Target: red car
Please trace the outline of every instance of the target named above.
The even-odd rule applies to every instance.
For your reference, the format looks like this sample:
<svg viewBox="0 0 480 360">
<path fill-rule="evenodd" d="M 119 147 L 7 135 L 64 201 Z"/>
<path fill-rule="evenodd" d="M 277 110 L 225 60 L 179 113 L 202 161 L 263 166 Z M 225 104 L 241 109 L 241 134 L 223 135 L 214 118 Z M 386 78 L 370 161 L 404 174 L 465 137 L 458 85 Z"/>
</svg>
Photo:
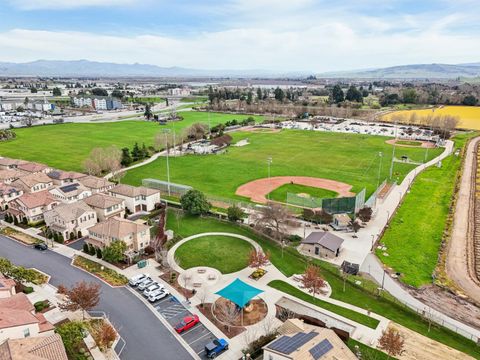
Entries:
<svg viewBox="0 0 480 360">
<path fill-rule="evenodd" d="M 198 322 L 199 324 L 199 317 L 196 315 L 192 315 L 194 316 L 189 316 L 185 317 L 182 321 L 175 326 L 175 329 L 177 333 L 181 333 L 191 328 L 197 324 Z"/>
</svg>

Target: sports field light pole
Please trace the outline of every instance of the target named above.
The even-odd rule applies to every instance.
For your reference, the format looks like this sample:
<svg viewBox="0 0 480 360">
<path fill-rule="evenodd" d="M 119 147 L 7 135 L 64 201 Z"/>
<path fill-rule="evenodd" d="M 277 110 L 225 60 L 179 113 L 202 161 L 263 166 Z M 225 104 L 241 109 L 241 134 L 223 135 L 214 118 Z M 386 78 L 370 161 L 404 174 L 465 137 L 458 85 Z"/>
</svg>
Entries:
<svg viewBox="0 0 480 360">
<path fill-rule="evenodd" d="M 380 184 L 380 179 L 382 164 L 383 153 L 381 152 L 379 152 L 378 155 L 380 159 L 379 164 L 378 174 L 377 185 L 377 190 Z"/>
<path fill-rule="evenodd" d="M 164 133 L 165 137 L 166 156 L 167 172 L 167 183 L 168 195 L 171 196 L 170 185 L 170 179 L 169 160 L 169 155 L 168 144 L 167 135 L 170 131 L 170 129 L 163 129 L 162 132 Z"/>
<path fill-rule="evenodd" d="M 272 157 L 268 157 L 267 160 L 268 171 L 268 175 L 269 185 L 270 183 L 270 169 L 272 161 Z M 270 200 L 270 196 L 268 192 L 267 196 L 268 200 Z"/>
<path fill-rule="evenodd" d="M 395 121 L 395 137 L 393 145 L 392 156 L 389 175 L 390 180 L 392 179 L 393 171 L 394 162 L 396 146 L 397 136 L 397 121 Z"/>
</svg>

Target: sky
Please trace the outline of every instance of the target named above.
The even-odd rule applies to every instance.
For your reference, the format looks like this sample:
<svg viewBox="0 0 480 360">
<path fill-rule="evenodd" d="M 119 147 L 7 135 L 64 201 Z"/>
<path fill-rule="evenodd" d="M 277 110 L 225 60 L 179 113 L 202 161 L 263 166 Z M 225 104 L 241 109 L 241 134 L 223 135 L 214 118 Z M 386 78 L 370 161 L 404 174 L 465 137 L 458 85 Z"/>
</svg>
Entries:
<svg viewBox="0 0 480 360">
<path fill-rule="evenodd" d="M 303 71 L 315 73 L 422 63 L 463 63 L 480 62 L 480 0 L 260 0 L 0 0 L 0 62 L 26 62 L 40 59 L 55 60 L 76 60 L 83 59 L 106 62 L 151 64 L 168 67 L 174 66 L 198 69 L 257 69 L 288 72 Z"/>
</svg>

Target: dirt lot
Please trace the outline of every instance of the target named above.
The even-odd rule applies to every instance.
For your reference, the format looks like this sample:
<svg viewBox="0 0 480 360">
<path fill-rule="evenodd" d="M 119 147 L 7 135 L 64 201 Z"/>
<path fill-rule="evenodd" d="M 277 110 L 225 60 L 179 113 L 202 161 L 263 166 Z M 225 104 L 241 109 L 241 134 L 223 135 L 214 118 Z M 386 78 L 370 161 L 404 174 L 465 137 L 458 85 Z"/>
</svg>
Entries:
<svg viewBox="0 0 480 360">
<path fill-rule="evenodd" d="M 403 355 L 396 357 L 400 360 L 433 360 L 446 359 L 465 360 L 474 359 L 474 358 L 424 336 L 410 330 L 398 324 L 389 325 L 398 330 L 404 337 L 405 341 L 405 345 L 404 347 L 405 351 Z"/>
</svg>

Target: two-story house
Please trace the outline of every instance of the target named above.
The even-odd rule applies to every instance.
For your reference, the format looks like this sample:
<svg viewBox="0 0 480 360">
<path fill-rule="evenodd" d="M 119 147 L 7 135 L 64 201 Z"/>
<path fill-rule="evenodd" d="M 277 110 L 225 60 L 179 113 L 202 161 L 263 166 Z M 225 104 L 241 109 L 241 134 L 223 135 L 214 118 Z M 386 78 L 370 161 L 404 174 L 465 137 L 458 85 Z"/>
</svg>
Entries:
<svg viewBox="0 0 480 360">
<path fill-rule="evenodd" d="M 5 157 L 1 157 L 0 160 L 0 169 L 16 169 L 18 165 L 26 163 L 27 162 L 23 160 L 13 159 Z"/>
<path fill-rule="evenodd" d="M 110 245 L 114 241 L 124 241 L 127 246 L 127 253 L 135 252 L 142 253 L 145 248 L 150 244 L 150 230 L 149 226 L 117 217 L 112 217 L 107 220 L 99 223 L 89 229 L 89 236 L 86 242 L 102 249 Z"/>
<path fill-rule="evenodd" d="M 40 192 L 48 189 L 53 186 L 53 182 L 46 174 L 42 173 L 33 173 L 21 177 L 10 184 L 17 188 L 21 189 L 26 193 L 31 193 Z"/>
<path fill-rule="evenodd" d="M 103 178 L 101 178 L 94 176 L 89 175 L 79 179 L 80 183 L 87 188 L 93 193 L 91 194 L 101 193 L 105 193 L 114 187 L 115 187 L 115 183 L 109 181 Z"/>
<path fill-rule="evenodd" d="M 83 201 L 77 201 L 79 202 L 61 204 L 49 211 L 45 212 L 44 216 L 45 222 L 51 231 L 55 232 L 62 235 L 64 239 L 68 239 L 85 236 L 88 232 L 88 229 L 97 223 L 97 219 L 96 212 L 92 209 Z"/>
<path fill-rule="evenodd" d="M 28 174 L 27 172 L 15 169 L 1 169 L 0 172 L 0 182 L 1 182 L 5 184 L 10 184 L 14 181 Z"/>
<path fill-rule="evenodd" d="M 99 221 L 103 221 L 111 217 L 117 216 L 123 218 L 125 214 L 125 203 L 123 199 L 114 197 L 102 193 L 98 193 L 84 199 L 84 202 L 92 208 L 97 213 L 97 217 Z"/>
<path fill-rule="evenodd" d="M 51 194 L 46 190 L 33 193 L 25 193 L 11 202 L 7 211 L 10 215 L 15 216 L 19 222 L 26 218 L 29 223 L 35 223 L 44 220 L 44 213 L 52 209 L 59 204 L 59 201 L 55 200 Z"/>
<path fill-rule="evenodd" d="M 80 179 L 84 177 L 86 177 L 86 175 L 81 173 L 75 172 L 69 172 L 58 170 L 54 170 L 48 173 L 47 172 L 47 176 L 51 178 L 53 182 L 54 185 L 61 186 L 76 182 Z"/>
<path fill-rule="evenodd" d="M 15 188 L 15 187 L 8 185 L 0 183 L 0 209 L 2 210 L 6 210 L 9 206 L 10 202 L 16 199 L 22 195 L 23 194 L 23 190 Z"/>
<path fill-rule="evenodd" d="M 78 183 L 66 184 L 68 185 L 57 186 L 50 188 L 49 191 L 56 199 L 64 203 L 72 203 L 77 201 L 82 200 L 91 195 L 91 191 L 89 189 Z"/>
<path fill-rule="evenodd" d="M 132 213 L 141 212 L 141 211 L 145 212 L 154 210 L 156 204 L 160 202 L 160 191 L 141 186 L 140 187 L 136 187 L 124 184 L 120 184 L 109 190 L 110 195 L 124 199 L 126 208 Z"/>
</svg>

